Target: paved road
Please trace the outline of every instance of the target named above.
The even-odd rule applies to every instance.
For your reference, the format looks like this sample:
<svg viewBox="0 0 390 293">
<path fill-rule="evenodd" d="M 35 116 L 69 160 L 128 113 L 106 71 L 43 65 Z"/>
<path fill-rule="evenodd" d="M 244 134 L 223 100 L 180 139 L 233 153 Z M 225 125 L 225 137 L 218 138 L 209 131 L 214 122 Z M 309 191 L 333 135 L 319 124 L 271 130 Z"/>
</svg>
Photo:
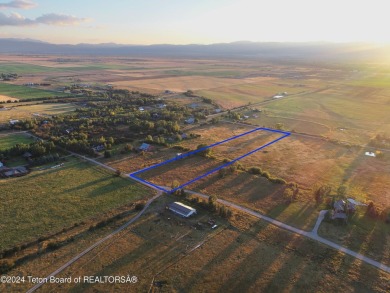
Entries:
<svg viewBox="0 0 390 293">
<path fill-rule="evenodd" d="M 218 202 L 230 207 L 251 215 L 255 217 L 266 221 L 278 227 L 309 238 L 331 247 L 339 251 L 354 257 L 364 262 L 376 267 L 385 272 L 390 273 L 390 267 L 363 255 L 344 247 L 333 242 L 323 238 L 317 235 L 317 229 L 318 231 L 317 222 L 319 226 L 325 214 L 323 210 L 322 212 L 322 219 L 317 221 L 315 228 L 310 232 L 299 229 L 286 224 L 279 221 L 263 215 L 257 212 L 247 208 L 222 199 L 218 199 Z M 186 192 L 199 196 L 203 198 L 208 199 L 209 196 L 196 192 L 186 190 Z"/>
</svg>

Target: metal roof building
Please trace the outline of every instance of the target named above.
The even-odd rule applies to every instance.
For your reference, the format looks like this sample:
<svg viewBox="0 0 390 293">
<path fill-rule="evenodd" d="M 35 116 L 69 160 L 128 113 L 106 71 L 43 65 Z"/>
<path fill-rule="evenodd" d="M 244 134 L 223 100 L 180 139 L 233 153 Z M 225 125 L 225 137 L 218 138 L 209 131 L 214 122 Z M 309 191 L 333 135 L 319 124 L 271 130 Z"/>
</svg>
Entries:
<svg viewBox="0 0 390 293">
<path fill-rule="evenodd" d="M 168 205 L 168 209 L 172 211 L 177 214 L 187 218 L 194 214 L 196 214 L 196 209 L 193 208 L 189 206 L 183 204 L 179 202 L 174 202 Z"/>
</svg>

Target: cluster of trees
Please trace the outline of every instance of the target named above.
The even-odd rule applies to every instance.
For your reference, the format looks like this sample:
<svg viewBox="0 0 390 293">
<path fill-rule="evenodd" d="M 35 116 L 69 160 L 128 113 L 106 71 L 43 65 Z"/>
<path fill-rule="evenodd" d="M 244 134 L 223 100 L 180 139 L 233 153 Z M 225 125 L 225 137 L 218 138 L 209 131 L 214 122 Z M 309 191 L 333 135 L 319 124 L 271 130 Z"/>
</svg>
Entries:
<svg viewBox="0 0 390 293">
<path fill-rule="evenodd" d="M 208 209 L 213 212 L 217 212 L 221 217 L 226 218 L 231 218 L 232 214 L 232 213 L 231 209 L 230 209 L 224 205 L 221 205 L 217 203 L 218 198 L 214 195 L 208 197 Z"/>
<path fill-rule="evenodd" d="M 81 108 L 67 115 L 55 116 L 50 119 L 43 126 L 41 122 L 34 119 L 22 121 L 15 127 L 19 129 L 31 130 L 40 137 L 52 139 L 55 143 L 69 150 L 92 155 L 93 153 L 92 147 L 102 143 L 106 149 L 110 149 L 114 143 L 131 142 L 136 139 L 153 138 L 147 140 L 150 142 L 165 145 L 167 138 L 178 138 L 175 140 L 181 140 L 180 136 L 181 130 L 179 122 L 190 116 L 199 116 L 204 115 L 196 110 L 178 105 L 166 105 L 163 107 L 157 107 L 164 102 L 151 95 L 132 92 L 125 90 L 112 90 L 109 97 L 104 100 L 92 100 L 87 103 L 87 107 Z M 139 109 L 139 106 L 151 107 L 151 110 Z M 102 135 L 109 138 L 105 141 L 99 141 Z"/>
<path fill-rule="evenodd" d="M 289 183 L 285 188 L 283 193 L 283 197 L 290 203 L 291 203 L 297 200 L 299 195 L 299 188 L 298 184 L 294 183 Z"/>
<path fill-rule="evenodd" d="M 34 166 L 35 165 L 39 166 L 47 163 L 56 162 L 60 160 L 60 157 L 58 153 L 54 153 L 52 154 L 44 155 L 36 158 L 30 162 L 30 165 Z"/>
<path fill-rule="evenodd" d="M 39 141 L 29 144 L 22 144 L 24 143 L 17 144 L 10 148 L 1 152 L 0 151 L 0 156 L 7 157 L 11 157 L 20 156 L 27 152 L 31 153 L 33 157 L 39 157 L 53 152 L 57 149 L 56 148 L 55 144 L 51 141 Z"/>
<path fill-rule="evenodd" d="M 15 79 L 19 78 L 18 77 L 18 74 L 14 73 L 1 73 L 0 76 L 0 80 L 9 81 Z"/>
<path fill-rule="evenodd" d="M 384 134 L 378 134 L 370 141 L 370 145 L 375 147 L 384 148 L 389 148 L 390 146 L 390 137 Z"/>
<path fill-rule="evenodd" d="M 38 165 L 42 165 L 51 162 L 57 162 L 60 158 L 59 154 L 57 153 L 57 149 L 55 145 L 52 141 L 39 141 L 29 144 L 17 144 L 10 148 L 1 152 L 0 153 L 0 160 L 6 160 L 12 157 L 16 157 L 24 155 L 26 153 L 30 153 L 33 157 L 27 157 L 29 164 L 33 166 Z"/>
<path fill-rule="evenodd" d="M 223 218 L 227 218 L 227 219 L 231 218 L 233 214 L 232 210 L 224 205 L 220 204 L 218 204 L 218 198 L 214 195 L 210 196 L 207 201 L 200 200 L 198 197 L 193 197 L 191 201 L 196 204 L 200 205 L 211 212 L 216 213 Z"/>
<path fill-rule="evenodd" d="M 212 156 L 212 148 L 205 148 L 208 146 L 205 144 L 200 144 L 197 146 L 197 150 L 204 149 L 200 151 L 197 154 L 203 157 L 207 158 L 211 158 Z"/>
</svg>

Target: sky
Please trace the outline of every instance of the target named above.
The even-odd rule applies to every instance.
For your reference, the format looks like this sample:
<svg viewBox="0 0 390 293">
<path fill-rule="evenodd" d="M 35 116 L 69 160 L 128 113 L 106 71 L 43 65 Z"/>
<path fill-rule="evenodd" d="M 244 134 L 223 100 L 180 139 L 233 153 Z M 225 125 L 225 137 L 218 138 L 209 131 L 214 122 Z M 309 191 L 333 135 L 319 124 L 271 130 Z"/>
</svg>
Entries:
<svg viewBox="0 0 390 293">
<path fill-rule="evenodd" d="M 389 0 L 221 0 L 68 0 L 64 1 L 44 0 L 0 0 L 0 38 L 27 38 L 62 44 L 93 43 L 146 44 L 204 44 L 242 41 L 265 42 L 363 42 L 390 43 L 390 33 Z"/>
</svg>

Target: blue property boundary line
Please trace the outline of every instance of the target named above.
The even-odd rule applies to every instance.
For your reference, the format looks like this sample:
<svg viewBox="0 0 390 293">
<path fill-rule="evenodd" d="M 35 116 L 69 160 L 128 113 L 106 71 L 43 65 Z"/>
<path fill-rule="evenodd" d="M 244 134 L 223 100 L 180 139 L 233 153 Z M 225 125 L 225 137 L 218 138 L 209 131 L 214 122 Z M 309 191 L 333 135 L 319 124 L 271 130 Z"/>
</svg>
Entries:
<svg viewBox="0 0 390 293">
<path fill-rule="evenodd" d="M 146 184 L 168 193 L 172 193 L 179 189 L 180 189 L 211 174 L 242 159 L 271 145 L 291 135 L 292 133 L 263 127 L 259 127 L 244 133 L 237 135 L 216 143 L 201 148 L 193 151 L 188 152 L 176 157 L 162 162 L 139 170 L 130 174 L 129 173 L 129 177 L 142 182 Z M 260 130 L 264 130 L 270 132 L 283 134 L 282 136 L 249 152 L 226 163 L 218 167 L 183 184 L 173 189 L 169 190 L 163 187 L 157 185 L 149 181 L 143 179 L 137 176 L 136 175 L 147 171 L 167 164 L 171 162 L 183 159 L 200 152 L 213 147 L 227 142 L 249 134 Z"/>
</svg>

